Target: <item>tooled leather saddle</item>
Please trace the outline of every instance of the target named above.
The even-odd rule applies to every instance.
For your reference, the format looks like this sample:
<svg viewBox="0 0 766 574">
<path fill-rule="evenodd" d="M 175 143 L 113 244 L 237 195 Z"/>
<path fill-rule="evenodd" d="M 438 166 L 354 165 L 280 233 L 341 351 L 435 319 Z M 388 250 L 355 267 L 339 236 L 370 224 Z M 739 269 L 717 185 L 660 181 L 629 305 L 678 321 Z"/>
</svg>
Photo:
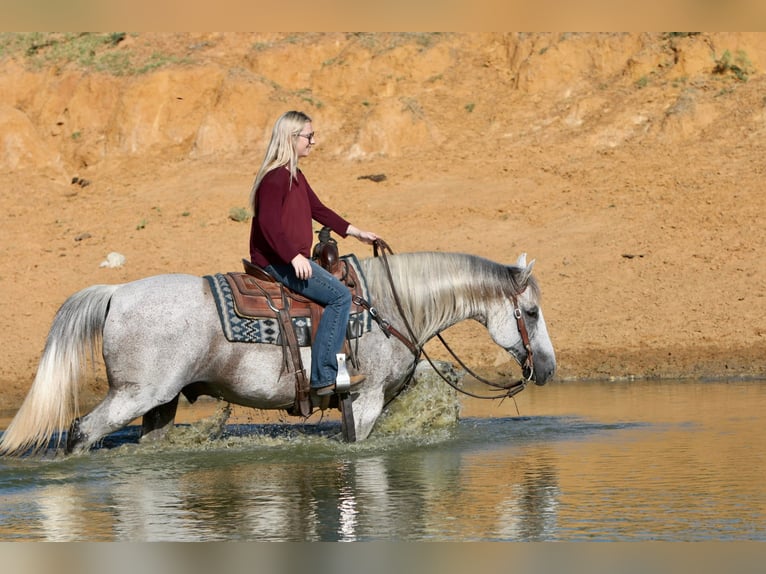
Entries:
<svg viewBox="0 0 766 574">
<path fill-rule="evenodd" d="M 279 312 L 286 311 L 291 318 L 310 318 L 311 331 L 310 341 L 314 339 L 324 308 L 323 306 L 289 289 L 270 275 L 264 269 L 243 258 L 244 272 L 231 272 L 224 275 L 231 289 L 235 311 L 243 318 L 279 318 Z M 338 261 L 336 266 L 328 270 L 342 282 L 350 291 L 353 298 L 351 312 L 352 316 L 365 312 L 364 308 L 356 303 L 355 295 L 363 299 L 367 296 L 355 268 L 348 259 L 343 258 Z M 352 328 L 358 336 L 360 329 Z"/>
<path fill-rule="evenodd" d="M 310 340 L 314 339 L 325 307 L 289 289 L 270 275 L 264 269 L 243 258 L 244 272 L 232 272 L 223 274 L 230 288 L 235 312 L 243 318 L 275 318 L 279 326 L 286 372 L 295 374 L 296 388 L 296 400 L 289 414 L 309 416 L 311 412 L 310 382 L 302 363 L 299 344 L 294 325 L 295 318 L 306 318 L 311 325 Z M 335 276 L 350 289 L 352 297 L 351 317 L 357 317 L 356 321 L 349 323 L 344 349 L 347 355 L 351 355 L 350 336 L 359 337 L 364 330 L 364 321 L 358 318 L 367 314 L 367 310 L 356 302 L 366 300 L 366 290 L 357 272 L 354 256 L 339 257 L 335 240 L 329 237 L 329 231 L 320 231 L 320 242 L 314 248 L 313 259 Z M 302 343 L 306 344 L 304 336 Z"/>
</svg>

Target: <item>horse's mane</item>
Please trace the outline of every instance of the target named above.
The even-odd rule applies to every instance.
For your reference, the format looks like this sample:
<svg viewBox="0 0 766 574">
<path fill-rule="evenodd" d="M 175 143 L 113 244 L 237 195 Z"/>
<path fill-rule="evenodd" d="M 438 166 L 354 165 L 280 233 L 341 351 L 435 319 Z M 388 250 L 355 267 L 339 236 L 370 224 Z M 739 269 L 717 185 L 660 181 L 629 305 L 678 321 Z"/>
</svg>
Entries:
<svg viewBox="0 0 766 574">
<path fill-rule="evenodd" d="M 507 299 L 522 292 L 526 288 L 530 289 L 537 300 L 540 296 L 539 287 L 534 277 L 530 276 L 525 284 L 520 283 L 523 279 L 523 268 L 503 265 L 477 256 L 457 253 L 427 252 L 419 252 L 388 256 L 388 261 L 396 291 L 419 344 L 423 344 L 441 328 L 482 312 L 487 302 L 499 299 Z M 381 257 L 361 260 L 370 292 L 378 299 L 372 304 L 396 310 L 389 279 Z"/>
</svg>

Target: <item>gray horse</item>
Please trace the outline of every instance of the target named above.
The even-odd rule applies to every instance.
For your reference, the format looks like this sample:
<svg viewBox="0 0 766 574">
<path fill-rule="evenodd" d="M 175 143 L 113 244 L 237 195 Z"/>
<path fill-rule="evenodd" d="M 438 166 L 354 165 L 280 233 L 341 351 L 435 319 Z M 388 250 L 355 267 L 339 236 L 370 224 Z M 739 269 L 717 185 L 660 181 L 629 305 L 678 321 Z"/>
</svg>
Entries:
<svg viewBox="0 0 766 574">
<path fill-rule="evenodd" d="M 205 278 L 181 274 L 165 274 L 120 285 L 93 285 L 71 296 L 55 315 L 32 388 L 0 441 L 0 454 L 13 455 L 44 449 L 55 434 L 71 427 L 66 450 L 80 452 L 139 417 L 144 416 L 144 429 L 159 431 L 173 423 L 179 394 L 190 389 L 237 404 L 262 409 L 288 409 L 294 402 L 296 387 L 283 376 L 284 356 L 279 345 L 256 343 L 231 343 L 224 337 L 213 296 Z M 363 259 L 359 262 L 367 283 L 371 305 L 401 333 L 408 333 L 417 349 L 449 326 L 470 318 L 483 324 L 495 343 L 507 351 L 529 374 L 536 384 L 542 385 L 555 374 L 555 355 L 540 307 L 540 292 L 524 254 L 510 267 L 472 255 L 424 252 Z M 376 326 L 358 340 L 357 358 L 367 378 L 352 402 L 355 440 L 367 439 L 386 403 L 405 384 L 414 362 L 413 353 L 404 343 Z M 107 397 L 80 420 L 78 406 L 78 385 L 87 362 L 101 347 L 109 386 Z M 310 364 L 310 347 L 302 348 L 303 363 Z M 528 346 L 523 342 L 522 331 L 527 331 Z"/>
</svg>

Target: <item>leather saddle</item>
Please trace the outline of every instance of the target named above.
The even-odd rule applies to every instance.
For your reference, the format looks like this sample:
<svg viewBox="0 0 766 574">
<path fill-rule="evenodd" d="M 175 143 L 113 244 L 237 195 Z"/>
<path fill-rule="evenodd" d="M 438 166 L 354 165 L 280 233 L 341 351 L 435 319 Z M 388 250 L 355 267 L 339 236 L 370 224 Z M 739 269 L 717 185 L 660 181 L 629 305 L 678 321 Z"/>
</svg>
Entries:
<svg viewBox="0 0 766 574">
<path fill-rule="evenodd" d="M 247 318 L 279 318 L 280 312 L 287 312 L 291 318 L 303 317 L 311 318 L 313 340 L 325 307 L 289 289 L 270 275 L 264 269 L 243 258 L 244 272 L 232 272 L 224 274 L 231 288 L 236 312 L 241 316 Z M 350 290 L 352 297 L 357 296 L 363 299 L 365 295 L 356 270 L 346 259 L 340 259 L 336 268 L 332 273 Z M 351 314 L 360 313 L 366 309 L 352 301 Z"/>
<path fill-rule="evenodd" d="M 295 375 L 296 398 L 293 406 L 288 413 L 308 417 L 312 411 L 312 403 L 310 393 L 310 381 L 303 366 L 298 341 L 293 326 L 292 318 L 311 318 L 311 340 L 314 340 L 324 308 L 323 306 L 289 289 L 270 275 L 264 269 L 243 258 L 244 272 L 231 272 L 224 275 L 231 289 L 235 310 L 240 316 L 248 318 L 276 318 L 279 324 L 286 372 Z M 356 270 L 347 258 L 338 258 L 331 245 L 330 255 L 314 252 L 315 259 L 349 288 L 352 296 L 351 314 L 365 312 L 365 308 L 357 304 L 357 300 L 364 300 L 365 293 Z M 351 350 L 347 337 L 344 347 L 347 356 Z"/>
<path fill-rule="evenodd" d="M 277 281 L 263 269 L 243 258 L 244 273 L 231 273 L 226 276 L 232 290 L 235 308 L 240 316 L 249 318 L 278 317 L 280 312 L 286 309 L 291 317 L 311 317 L 312 333 L 311 340 L 313 340 L 324 308 L 317 303 L 292 291 Z M 335 276 L 350 289 L 352 296 L 365 297 L 355 267 L 349 264 L 348 258 L 340 258 L 336 240 L 332 237 L 330 228 L 325 226 L 318 233 L 318 241 L 313 250 L 312 259 Z M 352 302 L 351 314 L 361 312 L 361 307 Z"/>
</svg>

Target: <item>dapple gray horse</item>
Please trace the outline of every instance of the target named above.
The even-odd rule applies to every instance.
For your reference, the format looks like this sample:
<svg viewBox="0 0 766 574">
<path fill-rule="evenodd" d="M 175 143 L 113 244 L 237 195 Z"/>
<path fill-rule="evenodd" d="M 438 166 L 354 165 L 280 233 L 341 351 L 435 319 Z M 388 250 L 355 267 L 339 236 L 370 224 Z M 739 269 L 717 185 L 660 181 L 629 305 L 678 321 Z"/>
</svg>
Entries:
<svg viewBox="0 0 766 574">
<path fill-rule="evenodd" d="M 31 390 L 0 441 L 0 454 L 15 455 L 43 450 L 54 436 L 70 427 L 67 451 L 84 451 L 108 434 L 143 416 L 145 430 L 160 431 L 173 423 L 179 394 L 193 387 L 195 394 L 213 395 L 231 403 L 262 409 L 288 409 L 294 402 L 295 384 L 281 376 L 284 365 L 283 349 L 278 345 L 254 343 L 231 343 L 225 338 L 209 284 L 204 278 L 182 274 L 165 274 L 120 285 L 93 285 L 69 297 L 55 316 Z M 510 267 L 472 255 L 425 252 L 362 259 L 359 263 L 367 281 L 370 303 L 393 327 L 413 338 L 418 348 L 446 328 L 468 318 L 483 323 L 492 339 L 522 366 L 529 355 L 519 331 L 525 326 L 533 359 L 527 366 L 532 380 L 541 386 L 555 374 L 555 356 L 540 307 L 540 291 L 524 254 Z M 390 337 L 374 323 L 372 329 L 357 340 L 360 371 L 368 375 L 352 404 L 355 440 L 367 439 L 385 405 L 405 383 L 414 363 L 413 352 L 396 337 Z M 101 347 L 109 386 L 107 397 L 80 420 L 78 408 L 78 386 L 87 362 Z M 310 348 L 301 349 L 304 365 L 310 364 Z"/>
</svg>

